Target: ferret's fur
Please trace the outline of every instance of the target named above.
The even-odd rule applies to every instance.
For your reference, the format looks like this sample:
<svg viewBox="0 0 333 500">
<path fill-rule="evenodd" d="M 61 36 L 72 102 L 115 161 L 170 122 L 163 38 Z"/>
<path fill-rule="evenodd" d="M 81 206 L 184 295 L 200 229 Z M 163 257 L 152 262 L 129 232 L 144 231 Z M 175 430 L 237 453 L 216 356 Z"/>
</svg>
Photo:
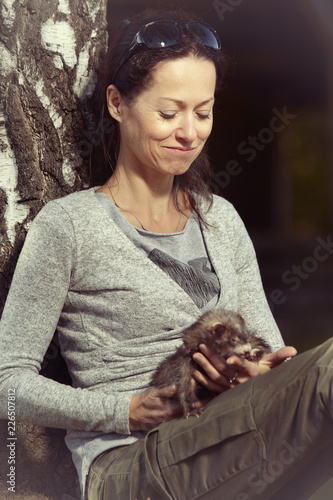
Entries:
<svg viewBox="0 0 333 500">
<path fill-rule="evenodd" d="M 243 318 L 233 311 L 216 309 L 203 314 L 195 323 L 184 330 L 183 335 L 184 344 L 162 362 L 154 373 L 150 385 L 159 387 L 174 384 L 178 387 L 177 396 L 183 409 L 184 416 L 199 415 L 201 410 L 192 406 L 195 402 L 211 395 L 205 388 L 193 379 L 193 373 L 194 369 L 202 370 L 192 358 L 192 354 L 199 350 L 199 344 L 204 343 L 225 359 L 232 355 L 236 355 L 254 362 L 258 363 L 264 354 L 272 351 L 266 342 L 248 333 Z"/>
</svg>

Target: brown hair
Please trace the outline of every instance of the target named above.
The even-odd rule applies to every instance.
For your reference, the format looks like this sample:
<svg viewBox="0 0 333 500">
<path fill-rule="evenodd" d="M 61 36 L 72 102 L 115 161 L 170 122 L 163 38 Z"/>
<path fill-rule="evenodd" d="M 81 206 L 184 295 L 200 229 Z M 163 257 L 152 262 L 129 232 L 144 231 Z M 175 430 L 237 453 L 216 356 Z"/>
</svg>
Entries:
<svg viewBox="0 0 333 500">
<path fill-rule="evenodd" d="M 170 21 L 183 25 L 189 22 L 202 21 L 193 15 L 182 10 L 164 11 L 158 11 L 149 9 L 131 19 L 124 27 L 120 27 L 110 40 L 109 47 L 103 63 L 98 86 L 99 131 L 101 135 L 102 148 L 96 148 L 92 156 L 93 168 L 91 172 L 92 176 L 92 185 L 104 184 L 112 174 L 118 158 L 120 142 L 120 136 L 118 124 L 109 114 L 106 101 L 106 89 L 111 83 L 117 87 L 125 101 L 129 104 L 144 90 L 148 87 L 155 67 L 161 61 L 183 58 L 192 55 L 196 57 L 212 61 L 215 65 L 217 77 L 216 91 L 221 90 L 227 65 L 227 59 L 221 50 L 217 50 L 204 46 L 188 30 L 184 30 L 182 40 L 176 45 L 169 47 L 154 49 L 147 48 L 144 44 L 137 47 L 129 57 L 129 48 L 135 36 L 142 26 L 153 21 Z M 211 192 L 209 188 L 210 176 L 210 167 L 205 147 L 200 154 L 185 173 L 174 178 L 180 188 L 187 196 L 191 207 L 198 215 L 202 219 L 198 206 L 199 198 L 211 199 Z"/>
</svg>

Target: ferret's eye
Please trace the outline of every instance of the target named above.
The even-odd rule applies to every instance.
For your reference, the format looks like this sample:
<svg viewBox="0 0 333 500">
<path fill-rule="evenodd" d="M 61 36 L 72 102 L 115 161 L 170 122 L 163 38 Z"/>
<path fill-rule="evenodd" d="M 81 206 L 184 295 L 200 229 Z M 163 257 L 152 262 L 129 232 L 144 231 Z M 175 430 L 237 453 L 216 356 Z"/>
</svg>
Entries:
<svg viewBox="0 0 333 500">
<path fill-rule="evenodd" d="M 235 338 L 231 338 L 230 340 L 230 344 L 232 345 L 236 343 L 236 339 Z"/>
</svg>

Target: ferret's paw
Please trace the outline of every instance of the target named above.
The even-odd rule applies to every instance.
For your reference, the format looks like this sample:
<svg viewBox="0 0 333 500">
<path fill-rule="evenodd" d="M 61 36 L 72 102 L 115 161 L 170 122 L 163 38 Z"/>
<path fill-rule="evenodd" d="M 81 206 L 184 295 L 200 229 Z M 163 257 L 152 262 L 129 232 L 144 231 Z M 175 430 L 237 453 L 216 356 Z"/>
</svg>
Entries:
<svg viewBox="0 0 333 500">
<path fill-rule="evenodd" d="M 262 349 L 258 348 L 253 348 L 250 353 L 248 360 L 256 363 L 260 363 L 259 362 L 263 356 L 264 353 Z"/>
<path fill-rule="evenodd" d="M 185 413 L 185 417 L 188 418 L 190 417 L 188 416 L 193 416 L 198 417 L 203 413 L 203 409 L 202 407 L 198 408 L 196 407 L 192 407 Z"/>
<path fill-rule="evenodd" d="M 252 350 L 251 348 L 250 355 L 250 356 L 254 357 L 263 350 L 259 349 L 261 348 L 253 348 Z"/>
</svg>

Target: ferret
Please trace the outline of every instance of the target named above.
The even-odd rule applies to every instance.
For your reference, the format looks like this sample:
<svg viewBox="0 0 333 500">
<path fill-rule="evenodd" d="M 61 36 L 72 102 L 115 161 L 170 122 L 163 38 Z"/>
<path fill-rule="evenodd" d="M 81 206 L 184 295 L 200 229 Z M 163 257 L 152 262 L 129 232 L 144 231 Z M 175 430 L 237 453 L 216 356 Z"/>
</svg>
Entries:
<svg viewBox="0 0 333 500">
<path fill-rule="evenodd" d="M 183 413 L 186 418 L 191 415 L 199 416 L 202 411 L 192 405 L 197 401 L 208 397 L 212 394 L 204 387 L 193 379 L 193 369 L 203 370 L 192 358 L 193 353 L 199 352 L 199 344 L 204 343 L 225 359 L 233 355 L 258 363 L 264 354 L 271 352 L 269 345 L 263 340 L 248 333 L 246 327 L 244 319 L 238 314 L 232 311 L 216 309 L 205 313 L 193 324 L 184 330 L 182 334 L 183 340 L 183 345 L 177 348 L 175 352 L 162 361 L 154 373 L 150 383 L 151 386 L 163 387 L 174 383 L 178 387 L 177 396 L 183 409 Z"/>
</svg>

